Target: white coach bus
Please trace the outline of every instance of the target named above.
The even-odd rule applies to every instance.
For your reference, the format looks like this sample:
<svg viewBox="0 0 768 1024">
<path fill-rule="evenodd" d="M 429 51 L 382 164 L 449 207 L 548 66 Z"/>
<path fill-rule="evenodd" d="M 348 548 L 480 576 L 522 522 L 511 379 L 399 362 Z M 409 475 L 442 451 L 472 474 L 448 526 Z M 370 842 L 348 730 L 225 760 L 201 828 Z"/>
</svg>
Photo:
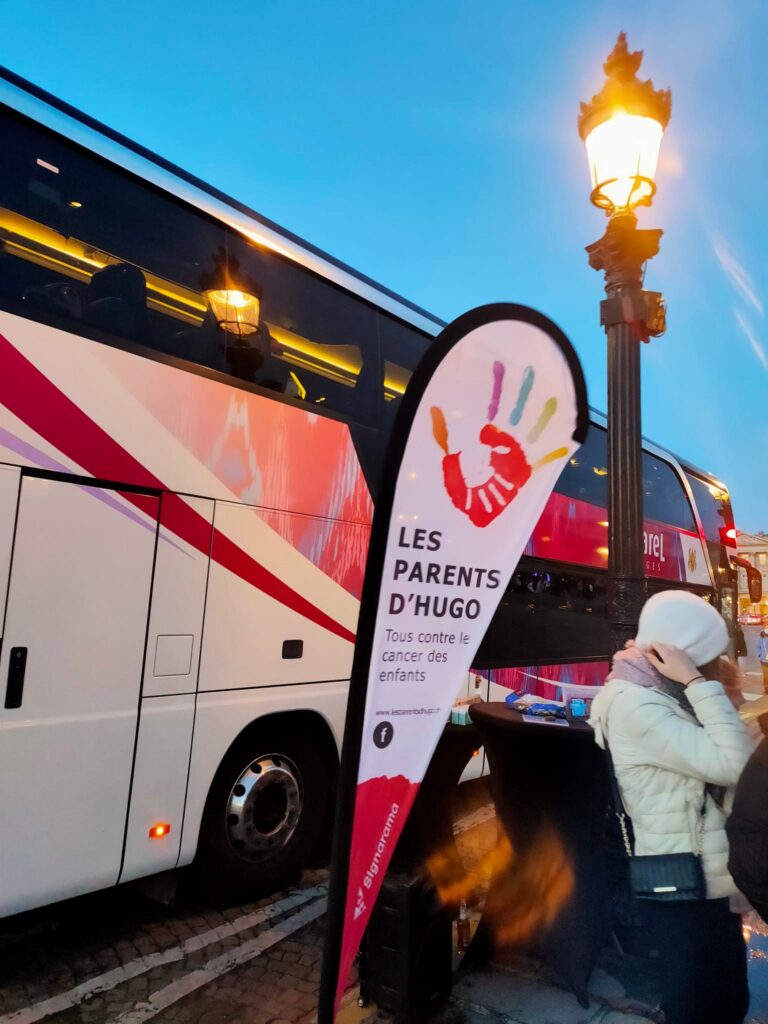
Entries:
<svg viewBox="0 0 768 1024">
<path fill-rule="evenodd" d="M 236 886 L 276 885 L 306 862 L 333 813 L 339 750 L 371 517 L 387 436 L 412 370 L 442 322 L 81 113 L 0 68 L 0 917 L 192 863 Z M 466 681 L 470 693 L 498 685 L 556 696 L 559 682 L 601 681 L 610 647 L 605 620 L 605 441 L 598 421 L 584 449 L 564 472 L 479 654 L 487 675 Z M 731 615 L 733 579 L 725 546 L 732 523 L 725 487 L 650 447 L 646 459 L 646 529 L 664 555 L 646 562 L 648 576 L 697 589 Z"/>
<path fill-rule="evenodd" d="M 380 452 L 412 369 L 441 322 L 13 75 L 0 76 L 0 740 L 0 915 L 18 911 L 189 863 L 195 858 L 231 882 L 275 884 L 305 861 L 330 814 Z"/>
</svg>

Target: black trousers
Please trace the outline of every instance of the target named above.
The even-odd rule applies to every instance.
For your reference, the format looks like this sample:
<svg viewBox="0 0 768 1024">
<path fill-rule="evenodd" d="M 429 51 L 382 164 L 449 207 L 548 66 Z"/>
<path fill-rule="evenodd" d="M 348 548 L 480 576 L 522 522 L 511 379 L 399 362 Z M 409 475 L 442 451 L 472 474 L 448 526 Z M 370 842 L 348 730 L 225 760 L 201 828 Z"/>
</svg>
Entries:
<svg viewBox="0 0 768 1024">
<path fill-rule="evenodd" d="M 644 901 L 643 912 L 658 953 L 662 987 L 662 1004 L 668 1024 L 741 1024 L 748 1010 L 749 1000 L 746 951 L 740 915 L 730 913 L 728 899 L 719 899 L 676 903 Z"/>
</svg>

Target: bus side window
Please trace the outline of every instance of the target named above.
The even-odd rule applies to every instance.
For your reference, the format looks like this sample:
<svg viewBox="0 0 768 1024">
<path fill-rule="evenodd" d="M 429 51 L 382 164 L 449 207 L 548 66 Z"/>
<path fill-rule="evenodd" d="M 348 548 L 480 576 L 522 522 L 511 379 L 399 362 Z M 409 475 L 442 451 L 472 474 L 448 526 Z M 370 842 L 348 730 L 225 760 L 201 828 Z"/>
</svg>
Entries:
<svg viewBox="0 0 768 1024">
<path fill-rule="evenodd" d="M 673 468 L 666 462 L 647 452 L 643 452 L 643 463 L 644 518 L 660 523 L 670 525 L 689 532 L 696 532 L 696 527 L 691 506 L 681 480 Z"/>
<path fill-rule="evenodd" d="M 224 361 L 207 358 L 219 341 L 207 320 L 209 306 L 201 287 L 201 272 L 216 252 L 225 250 L 225 228 L 215 220 L 20 116 L 1 113 L 0 128 L 5 144 L 0 149 L 0 295 L 5 309 L 115 344 L 123 341 L 224 369 Z"/>
<path fill-rule="evenodd" d="M 503 668 L 517 665 L 549 664 L 579 660 L 600 660 L 609 656 L 610 638 L 606 614 L 606 580 L 604 575 L 577 568 L 567 571 L 555 571 L 549 564 L 524 558 L 510 581 L 473 662 L 476 667 Z"/>
<path fill-rule="evenodd" d="M 429 339 L 392 317 L 380 313 L 379 318 L 379 334 L 383 374 L 383 416 L 385 429 L 390 429 L 411 376 L 413 372 L 429 344 Z"/>
<path fill-rule="evenodd" d="M 0 114 L 0 245 L 0 303 L 12 312 L 67 328 L 112 344 L 138 345 L 204 366 L 310 406 L 318 414 L 328 413 L 375 431 L 387 427 L 414 366 L 428 342 L 422 333 L 380 314 L 372 305 L 288 258 L 255 243 L 235 230 L 17 115 Z M 382 359 L 380 344 L 390 347 L 386 365 Z"/>
<path fill-rule="evenodd" d="M 584 444 L 574 454 L 564 468 L 555 486 L 557 493 L 586 502 L 603 510 L 607 510 L 608 493 L 607 438 L 605 429 L 592 424 Z M 681 480 L 671 465 L 648 452 L 643 452 L 643 482 L 644 518 L 692 532 L 696 529 L 692 510 Z"/>
<path fill-rule="evenodd" d="M 257 245 L 230 231 L 227 236 L 227 271 L 233 287 L 257 291 L 261 298 L 260 308 L 259 357 L 253 361 L 252 371 L 235 374 L 304 402 L 320 413 L 327 411 L 367 426 L 377 426 L 379 419 L 377 404 L 379 366 L 375 311 L 329 282 L 284 258 Z M 250 335 L 252 345 L 258 336 Z"/>
<path fill-rule="evenodd" d="M 555 491 L 560 494 L 583 501 L 602 509 L 607 509 L 607 453 L 606 430 L 591 423 L 586 440 L 566 464 L 555 486 Z"/>
<path fill-rule="evenodd" d="M 686 476 L 690 485 L 702 525 L 712 565 L 719 577 L 725 577 L 718 582 L 725 582 L 732 574 L 727 541 L 731 543 L 730 552 L 735 555 L 735 533 L 728 533 L 734 530 L 733 513 L 728 492 L 721 484 L 713 479 L 708 481 L 686 471 Z"/>
</svg>

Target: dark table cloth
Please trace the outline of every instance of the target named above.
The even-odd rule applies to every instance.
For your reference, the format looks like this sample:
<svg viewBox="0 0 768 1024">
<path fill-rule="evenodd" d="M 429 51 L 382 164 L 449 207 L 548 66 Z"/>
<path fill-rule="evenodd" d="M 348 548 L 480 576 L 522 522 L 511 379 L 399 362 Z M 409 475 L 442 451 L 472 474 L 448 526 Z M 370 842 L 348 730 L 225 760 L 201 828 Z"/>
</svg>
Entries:
<svg viewBox="0 0 768 1024">
<path fill-rule="evenodd" d="M 520 951 L 537 954 L 555 970 L 571 988 L 583 1006 L 588 1004 L 587 985 L 600 949 L 610 935 L 611 888 L 608 879 L 603 841 L 609 795 L 604 757 L 586 723 L 559 725 L 528 721 L 503 703 L 473 704 L 470 713 L 485 747 L 491 771 L 490 782 L 498 820 L 512 847 L 511 861 L 494 877 L 481 923 L 464 961 L 467 967 L 488 961 L 498 947 L 511 945 Z M 537 885 L 557 895 L 558 885 L 567 874 L 559 869 L 564 851 L 573 872 L 573 890 L 552 921 L 535 906 Z M 527 892 L 521 879 L 534 878 Z M 552 848 L 552 835 L 556 836 L 557 851 Z M 526 922 L 533 923 L 527 935 Z"/>
<path fill-rule="evenodd" d="M 460 859 L 453 832 L 452 800 L 460 778 L 475 749 L 481 745 L 477 729 L 472 723 L 464 726 L 447 724 L 428 767 L 394 854 L 391 870 L 396 872 L 422 865 L 439 852 L 450 858 Z"/>
</svg>

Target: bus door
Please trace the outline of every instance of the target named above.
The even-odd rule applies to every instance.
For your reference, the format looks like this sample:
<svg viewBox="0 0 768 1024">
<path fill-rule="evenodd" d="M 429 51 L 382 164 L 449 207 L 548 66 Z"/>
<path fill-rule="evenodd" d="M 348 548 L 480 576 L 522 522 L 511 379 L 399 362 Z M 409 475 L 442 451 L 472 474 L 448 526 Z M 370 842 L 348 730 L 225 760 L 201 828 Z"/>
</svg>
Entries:
<svg viewBox="0 0 768 1024">
<path fill-rule="evenodd" d="M 139 726 L 121 883 L 175 867 L 179 859 L 195 713 L 195 706 L 215 501 L 198 497 L 163 493 L 147 640 Z M 193 546 L 171 528 L 180 513 L 195 524 L 197 544 Z"/>
<path fill-rule="evenodd" d="M 158 497 L 21 474 L 8 469 L 0 475 L 0 577 L 8 576 L 0 662 L 0 914 L 9 914 L 116 883 L 120 869 L 136 736 L 159 503 Z"/>
</svg>

